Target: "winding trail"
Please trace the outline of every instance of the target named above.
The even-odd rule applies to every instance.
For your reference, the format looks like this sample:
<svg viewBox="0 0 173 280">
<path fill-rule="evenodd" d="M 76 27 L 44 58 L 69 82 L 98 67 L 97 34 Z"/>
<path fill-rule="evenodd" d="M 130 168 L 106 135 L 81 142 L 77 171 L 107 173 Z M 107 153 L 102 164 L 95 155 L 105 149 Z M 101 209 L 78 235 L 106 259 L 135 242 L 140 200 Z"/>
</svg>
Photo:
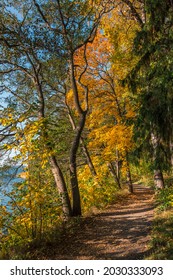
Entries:
<svg viewBox="0 0 173 280">
<path fill-rule="evenodd" d="M 133 260 L 138 259 L 144 259 L 149 251 L 148 245 L 151 237 L 150 236 L 151 227 L 154 214 L 154 195 L 151 189 L 139 185 L 135 185 L 134 190 L 134 194 L 130 195 L 119 203 L 109 206 L 106 210 L 96 215 L 86 218 L 84 222 L 75 234 L 73 232 L 68 238 L 64 238 L 62 243 L 58 245 L 51 253 L 51 258 L 56 259 L 68 260 L 101 259 L 118 260 L 129 259 Z"/>
</svg>

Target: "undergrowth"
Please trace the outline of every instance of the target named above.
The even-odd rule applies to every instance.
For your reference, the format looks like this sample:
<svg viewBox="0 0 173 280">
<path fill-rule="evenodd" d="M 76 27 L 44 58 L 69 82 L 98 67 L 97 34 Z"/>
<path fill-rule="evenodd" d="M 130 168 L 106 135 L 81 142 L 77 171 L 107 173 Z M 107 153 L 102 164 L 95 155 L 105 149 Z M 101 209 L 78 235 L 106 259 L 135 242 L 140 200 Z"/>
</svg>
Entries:
<svg viewBox="0 0 173 280">
<path fill-rule="evenodd" d="M 152 238 L 150 246 L 151 252 L 152 252 L 148 259 L 163 260 L 172 260 L 173 258 L 173 185 L 170 185 L 171 180 L 168 180 L 165 189 L 162 190 L 157 193 L 156 198 L 156 202 L 157 204 L 155 220 L 154 219 L 152 234 Z"/>
<path fill-rule="evenodd" d="M 98 214 L 106 205 L 105 203 L 102 207 L 98 207 L 94 206 L 90 207 L 87 211 L 85 211 L 83 217 L 74 217 L 70 218 L 67 222 L 63 222 L 63 221 L 49 231 L 44 233 L 41 238 L 28 240 L 28 239 L 24 240 L 20 240 L 20 242 L 16 239 L 11 240 L 11 237 L 5 235 L 0 241 L 0 259 L 9 259 L 14 260 L 23 259 L 53 259 L 53 254 L 55 247 L 58 251 L 58 244 L 64 244 L 68 249 L 68 244 L 72 236 L 74 236 L 79 229 L 86 223 L 90 222 L 90 219 L 92 219 L 92 215 Z M 107 205 L 117 203 L 128 196 L 128 192 L 127 188 L 123 188 L 122 190 L 116 191 Z"/>
</svg>

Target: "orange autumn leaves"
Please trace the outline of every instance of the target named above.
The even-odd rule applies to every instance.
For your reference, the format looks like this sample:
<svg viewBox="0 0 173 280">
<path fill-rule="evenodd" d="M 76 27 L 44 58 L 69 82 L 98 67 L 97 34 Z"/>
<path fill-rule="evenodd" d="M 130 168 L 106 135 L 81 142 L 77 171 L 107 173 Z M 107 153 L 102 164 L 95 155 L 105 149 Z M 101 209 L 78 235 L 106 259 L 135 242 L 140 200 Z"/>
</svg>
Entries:
<svg viewBox="0 0 173 280">
<path fill-rule="evenodd" d="M 120 85 L 119 78 L 122 77 L 122 69 L 120 61 L 119 63 L 119 67 L 114 65 L 113 59 L 116 51 L 113 44 L 111 44 L 109 38 L 106 37 L 101 30 L 97 35 L 93 43 L 87 45 L 86 50 L 83 48 L 78 51 L 75 56 L 76 76 L 80 80 L 78 84 L 80 95 L 80 101 L 83 105 L 84 97 L 84 91 L 81 85 L 85 85 L 88 89 L 89 95 L 89 113 L 87 119 L 86 132 L 88 140 L 88 146 L 92 156 L 96 168 L 100 168 L 100 162 L 105 166 L 104 170 L 107 170 L 107 163 L 116 159 L 116 151 L 119 150 L 120 159 L 125 160 L 127 151 L 129 151 L 133 148 L 132 133 L 132 125 L 127 124 L 127 122 L 135 117 L 135 113 L 130 103 L 129 94 L 128 90 Z M 67 99 L 68 104 L 75 112 L 71 91 L 68 92 Z"/>
</svg>

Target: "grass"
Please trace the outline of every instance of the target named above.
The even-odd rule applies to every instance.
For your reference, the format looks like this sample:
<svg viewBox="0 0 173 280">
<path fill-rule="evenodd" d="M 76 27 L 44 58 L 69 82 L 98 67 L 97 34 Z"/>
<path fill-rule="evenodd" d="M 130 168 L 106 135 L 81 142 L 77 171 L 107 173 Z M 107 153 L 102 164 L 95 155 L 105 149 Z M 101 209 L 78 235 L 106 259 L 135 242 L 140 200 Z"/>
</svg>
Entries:
<svg viewBox="0 0 173 280">
<path fill-rule="evenodd" d="M 152 234 L 151 249 L 152 252 L 149 258 L 150 259 L 161 260 L 159 259 L 166 260 L 173 260 L 173 211 L 164 211 L 164 213 L 160 214 L 157 217 L 154 222 L 154 228 Z"/>
<path fill-rule="evenodd" d="M 173 260 L 173 186 L 167 186 L 165 189 L 160 191 L 156 196 L 156 200 L 157 204 L 155 220 L 154 219 L 152 234 L 152 238 L 150 246 L 151 252 L 150 256 L 146 259 L 165 260 Z"/>
</svg>

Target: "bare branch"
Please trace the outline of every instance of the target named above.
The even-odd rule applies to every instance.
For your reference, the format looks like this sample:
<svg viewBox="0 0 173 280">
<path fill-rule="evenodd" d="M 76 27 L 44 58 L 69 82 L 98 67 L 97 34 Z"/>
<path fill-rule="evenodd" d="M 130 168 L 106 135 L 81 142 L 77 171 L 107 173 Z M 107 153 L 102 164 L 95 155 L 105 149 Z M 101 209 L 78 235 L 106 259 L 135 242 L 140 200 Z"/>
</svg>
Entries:
<svg viewBox="0 0 173 280">
<path fill-rule="evenodd" d="M 8 60 L 0 60 L 0 64 L 8 64 L 15 67 L 16 68 L 12 69 L 13 72 L 13 70 L 17 71 L 15 70 L 20 70 L 26 74 L 32 79 L 34 78 L 32 74 L 25 69 L 27 68 L 22 67 L 24 66 L 19 65 L 16 63 L 14 63 Z"/>
<path fill-rule="evenodd" d="M 88 91 L 88 86 L 87 86 L 84 84 L 83 84 L 81 80 L 83 75 L 86 73 L 88 67 L 88 63 L 86 55 L 86 53 L 87 43 L 84 47 L 84 55 L 85 65 L 84 69 L 81 73 L 78 79 L 78 83 L 81 85 L 84 90 L 85 94 L 85 111 L 88 111 L 88 95 L 89 89 Z"/>
<path fill-rule="evenodd" d="M 49 28 L 50 26 L 50 25 L 46 18 L 46 17 L 43 13 L 41 9 L 39 4 L 34 0 L 33 0 L 34 4 L 36 7 L 39 13 L 44 21 L 47 25 Z"/>
<path fill-rule="evenodd" d="M 32 105 L 23 98 L 20 96 L 15 92 L 10 89 L 6 86 L 4 86 L 4 89 L 8 90 L 10 93 L 19 99 L 25 104 L 28 106 L 28 110 L 31 109 Z"/>
<path fill-rule="evenodd" d="M 141 18 L 134 5 L 130 0 L 122 0 L 122 2 L 124 2 L 130 9 L 133 15 L 134 16 L 141 27 L 141 29 L 144 25 L 144 24 Z"/>
</svg>

